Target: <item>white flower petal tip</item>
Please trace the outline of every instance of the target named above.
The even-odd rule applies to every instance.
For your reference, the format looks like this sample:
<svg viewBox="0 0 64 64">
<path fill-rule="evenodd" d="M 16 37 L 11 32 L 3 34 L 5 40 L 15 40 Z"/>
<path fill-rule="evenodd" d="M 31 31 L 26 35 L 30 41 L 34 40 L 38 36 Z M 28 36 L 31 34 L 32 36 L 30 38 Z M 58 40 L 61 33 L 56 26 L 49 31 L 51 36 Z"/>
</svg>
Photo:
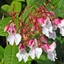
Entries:
<svg viewBox="0 0 64 64">
<path fill-rule="evenodd" d="M 55 59 L 57 59 L 56 55 L 57 55 L 55 50 L 52 52 L 48 52 L 48 59 L 52 60 L 50 61 L 55 61 Z"/>
<path fill-rule="evenodd" d="M 16 34 L 15 37 L 15 42 L 17 46 L 20 42 L 21 40 L 21 38 L 22 38 L 20 34 Z"/>
<path fill-rule="evenodd" d="M 17 57 L 19 62 L 23 61 L 21 60 L 23 59 L 25 63 L 28 59 L 28 55 L 29 56 L 25 51 L 24 53 L 19 51 L 16 55 L 16 57 Z"/>
<path fill-rule="evenodd" d="M 16 54 L 16 58 L 17 57 L 19 62 L 23 61 L 22 60 L 22 57 L 19 52 Z"/>
<path fill-rule="evenodd" d="M 23 57 L 24 62 L 26 63 L 28 59 L 28 55 L 29 56 L 26 52 L 25 55 Z"/>
<path fill-rule="evenodd" d="M 12 45 L 14 44 L 14 35 L 9 35 L 7 39 L 7 40 L 11 46 Z"/>
<path fill-rule="evenodd" d="M 35 50 L 33 49 L 34 50 L 30 50 L 29 55 L 33 60 L 35 57 Z"/>
<path fill-rule="evenodd" d="M 35 52 L 36 50 L 36 57 L 39 59 L 42 53 L 42 49 L 40 48 L 36 48 Z"/>
</svg>

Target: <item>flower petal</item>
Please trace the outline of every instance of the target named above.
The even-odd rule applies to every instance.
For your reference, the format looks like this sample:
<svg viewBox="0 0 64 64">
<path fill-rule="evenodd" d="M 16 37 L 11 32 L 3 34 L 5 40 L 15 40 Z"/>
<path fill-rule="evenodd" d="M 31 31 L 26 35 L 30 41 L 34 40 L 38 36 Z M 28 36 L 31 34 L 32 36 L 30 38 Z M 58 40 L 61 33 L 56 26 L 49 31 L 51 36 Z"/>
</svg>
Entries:
<svg viewBox="0 0 64 64">
<path fill-rule="evenodd" d="M 54 42 L 50 45 L 48 46 L 50 47 L 49 51 L 51 51 L 51 52 L 55 50 L 56 46 L 56 43 Z"/>
<path fill-rule="evenodd" d="M 30 49 L 29 55 L 33 60 L 35 57 L 35 50 L 33 48 L 31 51 Z"/>
<path fill-rule="evenodd" d="M 21 40 L 21 35 L 20 34 L 16 34 L 15 37 L 15 42 L 17 46 L 20 42 Z"/>
<path fill-rule="evenodd" d="M 23 56 L 24 63 L 25 62 L 28 60 L 28 54 L 26 52 Z"/>
<path fill-rule="evenodd" d="M 19 51 L 16 55 L 17 59 L 18 57 L 19 63 L 22 59 L 23 55 L 22 54 L 21 55 Z"/>
<path fill-rule="evenodd" d="M 49 32 L 47 28 L 45 26 L 42 30 L 42 33 L 46 35 L 48 37 L 49 36 Z"/>
<path fill-rule="evenodd" d="M 60 28 L 60 33 L 63 37 L 64 35 L 64 28 Z"/>
<path fill-rule="evenodd" d="M 55 50 L 52 52 L 48 52 L 48 59 L 52 60 L 50 61 L 55 61 L 56 58 L 57 60 L 56 55 L 56 51 Z"/>
<path fill-rule="evenodd" d="M 41 48 L 37 48 L 35 49 L 36 53 L 36 57 L 39 59 L 42 53 L 42 49 Z"/>
<path fill-rule="evenodd" d="M 12 45 L 14 44 L 14 38 L 15 40 L 14 34 L 13 36 L 12 34 L 8 36 L 7 41 L 9 41 L 9 44 Z"/>
<path fill-rule="evenodd" d="M 53 30 L 52 34 L 50 31 L 49 33 L 49 37 L 47 38 L 51 38 L 55 40 L 56 36 L 56 34 Z"/>
</svg>

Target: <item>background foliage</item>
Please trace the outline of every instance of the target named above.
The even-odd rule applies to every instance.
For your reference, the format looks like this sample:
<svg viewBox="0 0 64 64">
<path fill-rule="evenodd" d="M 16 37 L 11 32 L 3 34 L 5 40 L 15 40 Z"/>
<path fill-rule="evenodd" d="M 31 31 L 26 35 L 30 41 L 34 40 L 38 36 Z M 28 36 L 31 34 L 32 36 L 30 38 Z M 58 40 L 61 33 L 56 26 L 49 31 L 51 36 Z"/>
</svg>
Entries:
<svg viewBox="0 0 64 64">
<path fill-rule="evenodd" d="M 64 0 L 51 0 L 50 2 L 47 0 L 0 0 L 0 36 L 3 36 L 1 37 L 9 35 L 6 33 L 4 33 L 4 28 L 7 23 L 8 25 L 8 21 L 12 18 L 6 13 L 11 12 L 12 12 L 12 8 L 14 7 L 14 12 L 18 12 L 18 16 L 16 17 L 19 17 L 20 13 L 22 14 L 22 18 L 23 22 L 25 22 L 28 15 L 32 10 L 33 12 L 33 9 L 37 7 L 37 4 L 39 6 L 46 5 L 46 7 L 50 10 L 55 12 L 56 16 L 56 17 L 63 18 L 64 18 Z M 8 45 L 7 47 L 6 45 L 4 49 L 1 45 L 0 48 L 0 64 L 32 64 L 32 63 L 36 64 L 34 63 L 41 64 L 64 64 L 64 37 L 60 36 L 61 35 L 57 32 L 59 31 L 58 29 L 56 33 L 59 35 L 55 38 L 57 39 L 55 40 L 57 44 L 57 49 L 56 47 L 57 53 L 57 55 L 58 59 L 54 62 L 50 62 L 52 61 L 48 60 L 46 54 L 45 55 L 43 54 L 40 59 L 35 58 L 33 61 L 30 57 L 29 60 L 28 59 L 27 63 L 24 63 L 24 61 L 20 62 L 18 62 L 17 58 L 15 57 L 17 56 L 15 56 L 18 51 L 18 49 L 16 45 L 12 46 Z M 1 19 L 2 15 L 4 13 L 5 17 L 2 21 Z M 53 40 L 49 39 L 49 43 Z M 21 11 L 25 10 L 23 14 Z M 27 9 L 26 10 L 27 7 L 31 7 Z M 17 23 L 18 23 L 17 19 L 16 22 Z M 0 43 L 2 43 L 1 40 Z M 6 43 L 5 41 L 4 43 Z"/>
</svg>

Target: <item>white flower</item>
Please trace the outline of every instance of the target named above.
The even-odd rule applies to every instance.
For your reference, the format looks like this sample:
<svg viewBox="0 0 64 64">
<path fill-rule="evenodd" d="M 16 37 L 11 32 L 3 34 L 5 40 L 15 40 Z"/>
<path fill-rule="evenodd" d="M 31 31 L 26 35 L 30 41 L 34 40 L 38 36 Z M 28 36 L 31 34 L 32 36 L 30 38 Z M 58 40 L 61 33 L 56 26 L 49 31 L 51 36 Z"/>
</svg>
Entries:
<svg viewBox="0 0 64 64">
<path fill-rule="evenodd" d="M 56 37 L 56 33 L 52 30 L 54 30 L 51 22 L 49 18 L 47 16 L 47 20 L 46 18 L 44 25 L 45 24 L 42 29 L 42 33 L 44 34 L 49 38 L 55 39 Z"/>
<path fill-rule="evenodd" d="M 60 33 L 63 37 L 64 35 L 64 19 L 62 19 L 60 24 L 58 24 L 58 28 L 60 29 Z"/>
<path fill-rule="evenodd" d="M 7 40 L 11 46 L 12 45 L 14 44 L 15 41 L 16 45 L 17 45 L 20 43 L 21 39 L 21 35 L 20 34 L 16 34 L 16 29 L 14 24 L 9 24 L 11 25 L 6 25 L 4 31 L 7 31 L 9 35 L 8 34 Z"/>
<path fill-rule="evenodd" d="M 7 36 L 7 40 L 11 46 L 12 45 L 14 44 L 15 41 L 16 45 L 18 45 L 21 40 L 21 35 L 19 34 L 9 34 L 8 38 Z"/>
<path fill-rule="evenodd" d="M 55 61 L 56 58 L 57 60 L 56 54 L 57 56 L 56 51 L 55 49 L 54 51 L 50 52 L 48 52 L 48 59 L 52 60 L 50 61 Z"/>
<path fill-rule="evenodd" d="M 16 55 L 17 59 L 18 57 L 19 62 L 23 60 L 21 59 L 23 59 L 25 63 L 28 59 L 28 53 L 25 52 L 27 51 L 19 51 Z"/>
<path fill-rule="evenodd" d="M 55 61 L 56 58 L 57 60 L 56 54 L 57 56 L 56 52 L 55 47 L 56 49 L 56 43 L 54 41 L 51 45 L 47 44 L 43 44 L 43 50 L 47 53 L 48 59 L 52 60 L 50 61 Z"/>
<path fill-rule="evenodd" d="M 19 47 L 20 45 L 19 50 L 19 51 L 16 55 L 17 59 L 18 57 L 19 62 L 23 60 L 21 59 L 23 59 L 25 63 L 28 59 L 28 55 L 29 56 L 25 49 L 24 45 L 20 44 Z"/>
<path fill-rule="evenodd" d="M 33 59 L 35 58 L 35 54 L 38 59 L 39 59 L 42 53 L 42 49 L 38 47 L 37 42 L 37 40 L 35 38 L 32 42 L 32 43 L 29 47 L 32 49 L 29 51 L 29 56 Z M 31 42 L 30 40 L 29 43 Z M 33 47 L 32 45 L 33 44 Z"/>
</svg>

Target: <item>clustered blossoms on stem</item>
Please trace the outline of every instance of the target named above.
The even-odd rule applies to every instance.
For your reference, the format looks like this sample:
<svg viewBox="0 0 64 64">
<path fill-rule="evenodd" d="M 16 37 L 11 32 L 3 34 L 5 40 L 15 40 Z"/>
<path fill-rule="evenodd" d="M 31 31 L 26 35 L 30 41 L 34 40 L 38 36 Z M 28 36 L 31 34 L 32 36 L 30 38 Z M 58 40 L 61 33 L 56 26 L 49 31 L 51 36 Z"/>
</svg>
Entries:
<svg viewBox="0 0 64 64">
<path fill-rule="evenodd" d="M 6 25 L 4 31 L 7 31 L 9 35 L 7 38 L 7 41 L 9 41 L 10 45 L 13 45 L 15 41 L 16 45 L 18 45 L 21 40 L 21 35 L 20 34 L 16 34 L 16 28 L 14 23 L 9 24 L 11 25 Z"/>
<path fill-rule="evenodd" d="M 20 35 L 19 33 L 17 33 L 15 25 L 16 24 L 12 22 L 11 24 L 5 26 L 4 32 L 5 31 L 7 31 L 9 35 L 8 34 L 7 40 L 11 46 L 12 45 L 15 43 L 17 44 L 15 45 L 19 45 L 18 50 L 19 48 L 19 51 L 16 55 L 17 59 L 18 57 L 19 62 L 23 60 L 22 59 L 26 62 L 27 61 L 29 56 L 33 59 L 36 57 L 39 59 L 43 52 L 42 53 L 42 49 L 46 54 L 47 52 L 48 59 L 52 60 L 50 61 L 55 61 L 56 58 L 57 60 L 56 54 L 57 56 L 56 52 L 55 48 L 56 50 L 56 44 L 57 43 L 53 42 L 50 44 L 48 44 L 47 38 L 51 38 L 51 39 L 55 40 L 56 36 L 56 32 L 55 32 L 58 27 L 60 29 L 60 33 L 63 37 L 64 35 L 64 19 L 60 20 L 59 18 L 54 18 L 54 14 L 55 16 L 54 12 L 50 11 L 47 10 L 47 8 L 46 10 L 44 6 L 41 6 L 37 8 L 34 12 L 30 12 L 30 14 L 28 16 L 29 21 L 27 22 L 26 23 L 27 19 L 25 22 L 22 22 L 21 18 L 19 21 L 21 21 L 19 24 L 20 28 L 19 26 Z M 27 51 L 27 46 L 29 49 L 28 53 Z"/>
</svg>

